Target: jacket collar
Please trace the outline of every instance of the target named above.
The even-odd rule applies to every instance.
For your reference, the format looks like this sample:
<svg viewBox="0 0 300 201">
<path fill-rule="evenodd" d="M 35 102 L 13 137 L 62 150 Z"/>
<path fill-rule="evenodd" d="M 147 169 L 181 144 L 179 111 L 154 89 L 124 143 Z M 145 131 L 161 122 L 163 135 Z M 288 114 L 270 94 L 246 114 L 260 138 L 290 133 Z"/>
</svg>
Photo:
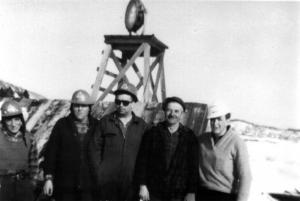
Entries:
<svg viewBox="0 0 300 201">
<path fill-rule="evenodd" d="M 169 132 L 167 127 L 167 123 L 168 122 L 164 121 L 158 124 L 158 126 L 159 128 L 165 130 L 163 131 Z M 180 134 L 178 135 L 183 135 L 181 134 L 185 133 L 185 128 L 180 122 L 179 125 L 177 132 Z"/>
<path fill-rule="evenodd" d="M 76 121 L 73 115 L 71 113 L 67 116 L 67 120 L 72 129 L 73 132 L 76 132 L 75 121 Z M 94 127 L 95 123 L 95 122 L 92 116 L 89 114 L 88 117 L 89 130 Z"/>
<path fill-rule="evenodd" d="M 115 112 L 112 112 L 109 116 L 109 121 L 118 122 L 119 121 L 116 110 Z M 132 112 L 132 120 L 131 121 L 136 124 L 140 123 L 139 122 L 139 120 L 138 117 L 134 114 L 136 113 Z"/>
</svg>

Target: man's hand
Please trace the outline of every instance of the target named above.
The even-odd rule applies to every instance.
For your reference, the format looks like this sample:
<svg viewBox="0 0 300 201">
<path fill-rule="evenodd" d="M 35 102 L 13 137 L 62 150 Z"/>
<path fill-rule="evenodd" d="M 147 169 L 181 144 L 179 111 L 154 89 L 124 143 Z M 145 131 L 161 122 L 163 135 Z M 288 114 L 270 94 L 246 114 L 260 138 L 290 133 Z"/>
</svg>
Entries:
<svg viewBox="0 0 300 201">
<path fill-rule="evenodd" d="M 184 201 L 195 201 L 195 194 L 193 193 L 189 193 L 185 196 Z"/>
<path fill-rule="evenodd" d="M 142 185 L 140 186 L 139 195 L 140 199 L 144 201 L 149 201 L 150 199 L 149 192 L 146 186 L 147 185 Z"/>
<path fill-rule="evenodd" d="M 53 192 L 53 185 L 52 180 L 46 180 L 44 185 L 43 190 L 44 194 L 48 196 L 51 196 Z"/>
</svg>

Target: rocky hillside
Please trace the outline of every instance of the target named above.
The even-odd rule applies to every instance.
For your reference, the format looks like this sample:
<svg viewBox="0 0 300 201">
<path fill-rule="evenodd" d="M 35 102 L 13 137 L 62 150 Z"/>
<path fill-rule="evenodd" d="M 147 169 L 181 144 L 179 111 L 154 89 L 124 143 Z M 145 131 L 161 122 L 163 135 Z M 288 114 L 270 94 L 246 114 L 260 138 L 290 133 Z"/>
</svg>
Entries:
<svg viewBox="0 0 300 201">
<path fill-rule="evenodd" d="M 22 99 L 23 98 L 40 100 L 41 99 L 45 99 L 45 97 L 41 95 L 31 91 L 25 89 L 21 87 L 16 86 L 10 83 L 0 80 L 0 98 L 7 97 L 5 98 L 9 98 Z"/>
</svg>

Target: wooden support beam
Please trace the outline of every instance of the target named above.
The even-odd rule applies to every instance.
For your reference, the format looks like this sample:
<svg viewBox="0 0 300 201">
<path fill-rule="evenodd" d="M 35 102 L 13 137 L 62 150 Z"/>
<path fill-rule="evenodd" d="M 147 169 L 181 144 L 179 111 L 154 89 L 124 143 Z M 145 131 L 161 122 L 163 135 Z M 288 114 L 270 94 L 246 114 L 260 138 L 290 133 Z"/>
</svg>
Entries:
<svg viewBox="0 0 300 201">
<path fill-rule="evenodd" d="M 156 57 L 156 58 L 153 62 L 150 67 L 150 71 L 152 72 L 157 64 L 159 63 L 160 59 L 161 56 L 160 56 Z"/>
<path fill-rule="evenodd" d="M 100 87 L 99 90 L 101 91 L 105 91 L 107 89 L 103 87 Z M 114 92 L 112 90 L 107 93 L 111 94 L 114 94 Z"/>
<path fill-rule="evenodd" d="M 161 77 L 160 75 L 161 79 L 161 95 L 162 101 L 164 101 L 166 97 L 166 88 L 165 79 L 164 64 L 163 59 L 164 61 L 164 51 L 160 57 L 159 64 L 159 65 L 161 68 Z"/>
<path fill-rule="evenodd" d="M 111 55 L 110 56 L 114 62 L 119 72 L 121 72 L 123 68 L 119 58 L 117 57 L 113 51 L 111 51 Z M 125 74 L 123 78 L 121 78 L 125 81 L 123 82 L 129 83 L 129 81 L 126 75 Z"/>
<path fill-rule="evenodd" d="M 157 90 L 158 88 L 161 75 L 162 69 L 162 65 L 159 65 L 159 67 L 157 73 L 155 82 L 153 92 L 152 101 L 154 101 L 158 102 L 157 94 Z"/>
<path fill-rule="evenodd" d="M 136 87 L 138 91 L 143 85 L 143 79 L 141 79 Z"/>
<path fill-rule="evenodd" d="M 135 72 L 140 80 L 144 78 L 143 77 L 136 64 L 134 62 L 132 66 Z"/>
<path fill-rule="evenodd" d="M 102 101 L 106 96 L 121 79 L 125 77 L 124 76 L 126 72 L 129 68 L 134 62 L 137 57 L 146 49 L 144 48 L 148 45 L 146 43 L 142 43 L 140 46 L 131 58 L 120 72 L 117 78 L 115 78 L 107 88 L 101 95 L 97 101 Z"/>
<path fill-rule="evenodd" d="M 158 56 L 157 56 L 155 60 L 153 62 L 150 67 L 150 79 L 152 90 L 154 90 L 155 86 L 152 74 L 152 72 L 155 68 L 156 66 L 159 62 L 161 55 L 160 55 Z"/>
<path fill-rule="evenodd" d="M 151 95 L 149 81 L 150 83 L 150 48 L 151 48 L 149 44 L 147 43 L 145 44 L 144 57 L 144 75 L 143 84 L 144 88 L 143 95 L 144 100 L 142 101 L 145 103 L 149 103 L 151 100 Z"/>
<path fill-rule="evenodd" d="M 115 78 L 117 77 L 117 74 L 111 72 L 106 70 L 105 73 L 105 74 Z"/>
<path fill-rule="evenodd" d="M 149 78 L 150 76 L 150 80 L 152 91 L 154 88 L 154 82 L 153 77 L 150 71 Z"/>
<path fill-rule="evenodd" d="M 101 85 L 103 79 L 104 73 L 107 67 L 107 63 L 109 58 L 109 56 L 112 50 L 112 46 L 111 45 L 107 45 L 106 49 L 104 51 L 102 59 L 100 64 L 100 68 L 99 70 L 92 90 L 91 97 L 92 100 L 96 100 L 99 92 L 99 89 Z"/>
<path fill-rule="evenodd" d="M 152 72 L 155 68 L 158 63 L 159 63 L 160 55 L 157 57 L 156 58 L 153 62 L 150 67 L 150 81 L 152 89 L 153 91 L 154 89 L 154 81 L 152 76 Z"/>
</svg>

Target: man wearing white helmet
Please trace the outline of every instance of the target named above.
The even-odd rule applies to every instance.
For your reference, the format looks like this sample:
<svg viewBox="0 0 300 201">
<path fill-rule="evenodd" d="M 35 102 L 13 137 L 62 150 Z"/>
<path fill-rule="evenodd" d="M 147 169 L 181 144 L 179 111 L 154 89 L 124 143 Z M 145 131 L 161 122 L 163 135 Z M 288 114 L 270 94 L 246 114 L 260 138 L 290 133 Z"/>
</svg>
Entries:
<svg viewBox="0 0 300 201">
<path fill-rule="evenodd" d="M 56 201 L 90 201 L 95 200 L 94 182 L 87 151 L 90 140 L 96 131 L 98 121 L 90 115 L 91 111 L 91 107 L 93 104 L 88 93 L 83 90 L 77 90 L 72 94 L 70 113 L 69 115 L 58 120 L 54 127 L 47 143 L 44 155 L 45 156 L 44 167 L 45 178 L 44 193 L 49 196 L 53 195 Z"/>
<path fill-rule="evenodd" d="M 200 156 L 199 161 L 200 186 L 197 194 L 198 200 L 209 201 L 246 201 L 248 198 L 248 194 L 250 189 L 251 175 L 249 164 L 249 159 L 246 145 L 240 137 L 234 132 L 230 126 L 230 113 L 226 106 L 219 103 L 209 106 L 208 116 L 208 120 L 210 120 L 211 132 L 202 134 L 199 139 Z"/>
</svg>

